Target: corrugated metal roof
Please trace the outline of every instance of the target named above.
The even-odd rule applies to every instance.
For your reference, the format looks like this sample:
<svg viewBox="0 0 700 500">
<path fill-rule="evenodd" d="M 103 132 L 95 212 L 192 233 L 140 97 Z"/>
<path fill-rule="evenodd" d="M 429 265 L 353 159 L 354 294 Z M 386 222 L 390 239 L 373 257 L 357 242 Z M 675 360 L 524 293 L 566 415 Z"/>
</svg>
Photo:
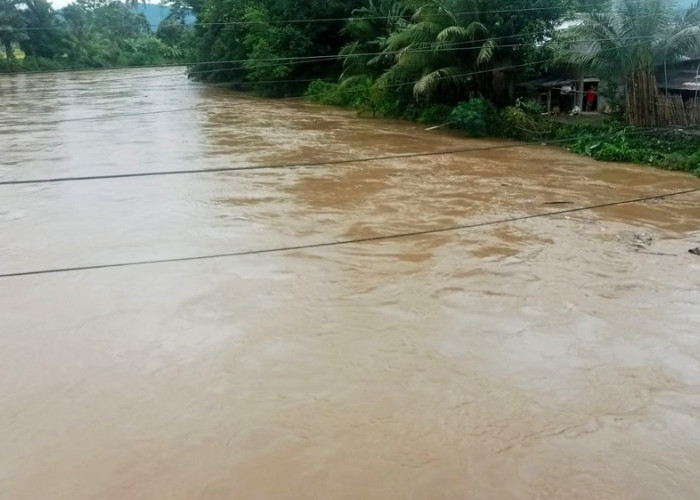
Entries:
<svg viewBox="0 0 700 500">
<path fill-rule="evenodd" d="M 579 81 L 579 76 L 571 75 L 566 76 L 553 74 L 549 74 L 540 78 L 518 84 L 520 86 L 533 89 L 541 88 L 562 87 L 560 86 L 576 83 Z M 584 83 L 600 82 L 600 78 L 588 77 L 584 77 Z"/>
<path fill-rule="evenodd" d="M 694 69 L 687 66 L 669 69 L 665 75 L 662 70 L 657 76 L 657 83 L 660 88 L 671 90 L 695 90 L 700 89 L 700 74 L 699 72 L 700 66 Z"/>
</svg>

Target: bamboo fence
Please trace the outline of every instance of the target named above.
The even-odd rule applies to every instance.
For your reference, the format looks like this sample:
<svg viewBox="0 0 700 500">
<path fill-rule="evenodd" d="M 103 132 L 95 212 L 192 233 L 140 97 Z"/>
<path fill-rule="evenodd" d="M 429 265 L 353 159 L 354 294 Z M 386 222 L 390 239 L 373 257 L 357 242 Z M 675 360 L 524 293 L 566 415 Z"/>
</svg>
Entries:
<svg viewBox="0 0 700 500">
<path fill-rule="evenodd" d="M 691 126 L 700 125 L 700 97 L 691 99 L 684 101 L 680 95 L 662 95 L 657 95 L 656 104 L 656 125 L 661 126 Z"/>
</svg>

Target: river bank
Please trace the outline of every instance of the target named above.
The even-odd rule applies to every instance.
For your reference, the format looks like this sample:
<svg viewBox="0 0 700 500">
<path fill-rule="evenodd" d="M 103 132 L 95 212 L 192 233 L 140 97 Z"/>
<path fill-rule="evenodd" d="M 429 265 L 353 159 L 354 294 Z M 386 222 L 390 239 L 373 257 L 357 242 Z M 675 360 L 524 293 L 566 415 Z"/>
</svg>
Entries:
<svg viewBox="0 0 700 500">
<path fill-rule="evenodd" d="M 591 157 L 599 161 L 644 164 L 668 170 L 688 172 L 700 178 L 700 130 L 693 128 L 636 128 L 627 126 L 618 118 L 611 116 L 592 120 L 590 116 L 556 117 L 546 115 L 541 107 L 535 103 L 527 100 L 519 101 L 514 105 L 498 111 L 484 99 L 475 99 L 468 103 L 461 103 L 454 107 L 438 104 L 412 104 L 403 107 L 385 103 L 373 95 L 368 82 L 357 82 L 347 85 L 319 81 L 312 83 L 306 93 L 308 99 L 319 103 L 350 108 L 365 116 L 385 116 L 415 121 L 422 124 L 456 129 L 471 137 L 487 137 L 515 139 L 527 142 L 550 141 L 575 153 Z"/>
</svg>

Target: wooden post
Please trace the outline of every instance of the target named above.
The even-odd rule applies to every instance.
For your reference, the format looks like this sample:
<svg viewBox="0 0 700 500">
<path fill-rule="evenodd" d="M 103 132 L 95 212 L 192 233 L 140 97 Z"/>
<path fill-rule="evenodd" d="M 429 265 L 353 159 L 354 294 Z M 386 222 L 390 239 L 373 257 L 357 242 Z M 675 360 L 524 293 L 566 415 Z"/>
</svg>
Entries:
<svg viewBox="0 0 700 500">
<path fill-rule="evenodd" d="M 578 106 L 581 112 L 585 111 L 584 106 L 584 77 L 580 77 L 576 94 L 576 106 Z"/>
<path fill-rule="evenodd" d="M 551 114 L 552 110 L 551 108 L 552 98 L 552 89 L 550 88 L 548 88 L 547 97 L 547 110 L 548 114 Z"/>
</svg>

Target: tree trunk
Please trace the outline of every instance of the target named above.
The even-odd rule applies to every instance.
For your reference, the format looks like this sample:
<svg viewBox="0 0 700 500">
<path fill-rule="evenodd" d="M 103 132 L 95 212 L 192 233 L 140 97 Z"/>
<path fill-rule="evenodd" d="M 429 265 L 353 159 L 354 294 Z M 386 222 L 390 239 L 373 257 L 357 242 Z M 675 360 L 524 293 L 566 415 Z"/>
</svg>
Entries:
<svg viewBox="0 0 700 500">
<path fill-rule="evenodd" d="M 575 106 L 577 106 L 581 112 L 585 111 L 584 104 L 584 93 L 585 81 L 584 76 L 579 76 L 575 96 Z"/>
<path fill-rule="evenodd" d="M 509 85 L 508 77 L 510 76 L 504 71 L 500 70 L 496 70 L 491 73 L 491 82 L 492 101 L 499 107 L 504 107 L 510 102 L 508 93 Z"/>
<path fill-rule="evenodd" d="M 14 59 L 14 53 L 13 51 L 11 42 L 7 41 L 4 41 L 3 44 L 5 49 L 6 57 L 7 61 Z"/>
<path fill-rule="evenodd" d="M 635 71 L 627 77 L 625 84 L 626 117 L 628 125 L 644 127 L 654 127 L 656 124 L 656 97 L 658 92 L 655 78 L 652 71 L 648 68 L 642 68 Z"/>
</svg>

